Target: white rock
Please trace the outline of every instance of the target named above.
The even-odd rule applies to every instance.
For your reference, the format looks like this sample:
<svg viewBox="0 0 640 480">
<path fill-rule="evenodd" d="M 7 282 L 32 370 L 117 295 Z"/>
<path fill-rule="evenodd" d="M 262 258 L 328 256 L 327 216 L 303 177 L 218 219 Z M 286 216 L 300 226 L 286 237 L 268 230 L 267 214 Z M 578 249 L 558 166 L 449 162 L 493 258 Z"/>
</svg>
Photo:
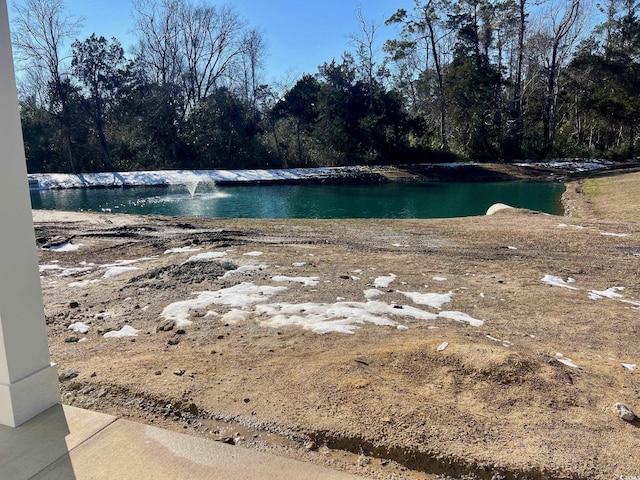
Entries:
<svg viewBox="0 0 640 480">
<path fill-rule="evenodd" d="M 624 420 L 630 422 L 634 421 L 636 417 L 635 413 L 627 406 L 621 403 L 615 403 L 614 407 L 618 416 Z"/>
<path fill-rule="evenodd" d="M 502 210 L 509 209 L 514 209 L 514 207 L 501 203 L 497 203 L 491 206 L 490 206 L 486 213 L 486 215 L 492 215 Z"/>
</svg>

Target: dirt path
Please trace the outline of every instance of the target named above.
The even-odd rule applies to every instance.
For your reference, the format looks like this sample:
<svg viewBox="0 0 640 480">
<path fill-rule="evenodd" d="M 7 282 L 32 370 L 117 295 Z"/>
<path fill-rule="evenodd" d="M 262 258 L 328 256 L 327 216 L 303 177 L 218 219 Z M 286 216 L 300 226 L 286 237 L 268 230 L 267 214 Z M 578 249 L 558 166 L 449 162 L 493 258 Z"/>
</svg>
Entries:
<svg viewBox="0 0 640 480">
<path fill-rule="evenodd" d="M 640 423 L 619 420 L 612 406 L 619 401 L 640 412 L 639 370 L 630 370 L 640 359 L 638 320 L 640 316 L 640 223 L 551 216 L 514 210 L 488 217 L 438 220 L 223 220 L 128 216 L 35 211 L 36 234 L 41 245 L 55 237 L 70 238 L 75 251 L 40 250 L 41 273 L 52 356 L 61 371 L 63 402 L 331 465 L 373 478 L 506 478 L 566 478 L 613 479 L 640 475 Z M 136 337 L 106 338 L 102 335 L 128 326 L 138 331 Z M 69 326 L 81 321 L 89 332 L 70 332 Z"/>
</svg>

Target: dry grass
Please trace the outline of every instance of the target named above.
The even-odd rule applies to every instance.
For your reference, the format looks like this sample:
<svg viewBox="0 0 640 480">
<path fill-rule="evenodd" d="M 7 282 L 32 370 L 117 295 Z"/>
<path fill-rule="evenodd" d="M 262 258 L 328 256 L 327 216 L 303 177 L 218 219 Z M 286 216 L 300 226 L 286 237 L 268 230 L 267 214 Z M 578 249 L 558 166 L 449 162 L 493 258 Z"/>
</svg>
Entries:
<svg viewBox="0 0 640 480">
<path fill-rule="evenodd" d="M 589 203 L 592 211 L 596 218 L 603 219 L 635 222 L 640 221 L 640 173 L 632 173 L 624 175 L 609 176 L 600 178 L 589 179 L 584 182 L 583 188 L 586 199 Z"/>
</svg>

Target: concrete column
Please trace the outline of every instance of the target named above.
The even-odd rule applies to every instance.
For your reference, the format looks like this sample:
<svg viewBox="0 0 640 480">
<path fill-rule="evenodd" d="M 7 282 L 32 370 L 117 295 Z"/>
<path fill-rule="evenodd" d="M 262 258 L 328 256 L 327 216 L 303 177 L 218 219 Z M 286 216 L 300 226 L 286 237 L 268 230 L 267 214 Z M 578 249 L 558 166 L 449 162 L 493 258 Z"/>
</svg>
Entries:
<svg viewBox="0 0 640 480">
<path fill-rule="evenodd" d="M 50 363 L 33 225 L 22 134 L 20 124 L 6 0 L 0 0 L 0 424 L 15 427 L 59 402 L 59 391 L 55 365 Z"/>
</svg>

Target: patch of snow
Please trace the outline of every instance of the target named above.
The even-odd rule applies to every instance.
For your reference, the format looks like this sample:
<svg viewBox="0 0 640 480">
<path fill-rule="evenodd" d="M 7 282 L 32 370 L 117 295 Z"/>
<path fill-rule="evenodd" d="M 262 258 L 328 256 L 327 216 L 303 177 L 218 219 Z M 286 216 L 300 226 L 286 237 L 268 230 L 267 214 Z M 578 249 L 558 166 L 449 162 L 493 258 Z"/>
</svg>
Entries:
<svg viewBox="0 0 640 480">
<path fill-rule="evenodd" d="M 89 326 L 86 324 L 82 322 L 75 322 L 68 326 L 68 330 L 70 330 L 78 333 L 85 334 L 89 331 Z"/>
<path fill-rule="evenodd" d="M 271 281 L 280 282 L 292 282 L 301 283 L 305 286 L 317 286 L 319 282 L 320 278 L 318 277 L 293 277 L 278 275 L 280 276 L 273 276 Z"/>
<path fill-rule="evenodd" d="M 397 330 L 402 330 L 404 331 L 409 330 L 409 327 L 405 325 L 397 325 Z"/>
<path fill-rule="evenodd" d="M 66 252 L 75 251 L 79 249 L 79 248 L 84 245 L 79 243 L 77 244 L 73 244 L 69 242 L 66 242 L 62 244 L 49 247 L 47 250 L 57 252 Z"/>
<path fill-rule="evenodd" d="M 124 325 L 120 330 L 116 331 L 111 331 L 104 334 L 103 337 L 108 338 L 116 338 L 133 337 L 138 336 L 139 330 L 136 329 L 128 325 Z"/>
<path fill-rule="evenodd" d="M 51 270 L 64 270 L 64 268 L 57 264 L 47 264 L 43 265 L 39 265 L 39 271 L 40 273 Z"/>
<path fill-rule="evenodd" d="M 569 367 L 574 368 L 579 368 L 571 359 L 567 358 L 559 358 L 558 361 Z"/>
<path fill-rule="evenodd" d="M 627 237 L 628 235 L 629 234 L 623 233 L 617 233 L 605 232 L 601 232 L 601 235 L 605 236 L 620 237 Z"/>
<path fill-rule="evenodd" d="M 447 279 L 448 278 L 437 276 L 435 277 L 433 277 L 432 280 L 440 282 L 446 281 Z"/>
<path fill-rule="evenodd" d="M 198 296 L 194 299 L 175 302 L 165 307 L 161 313 L 161 316 L 166 319 L 171 319 L 176 322 L 176 326 L 184 326 L 192 323 L 189 319 L 189 310 L 194 309 L 204 309 L 213 304 L 224 305 L 239 308 L 245 308 L 254 304 L 267 301 L 271 296 L 286 291 L 288 287 L 261 286 L 257 286 L 250 282 L 244 282 L 234 286 L 215 291 L 196 292 Z"/>
<path fill-rule="evenodd" d="M 591 290 L 589 293 L 589 299 L 594 300 L 598 300 L 606 297 L 611 299 L 618 298 L 622 298 L 623 296 L 616 292 L 623 291 L 626 287 L 615 286 L 603 291 Z"/>
<path fill-rule="evenodd" d="M 242 254 L 245 256 L 251 256 L 255 257 L 263 255 L 263 252 L 257 251 L 252 251 Z"/>
<path fill-rule="evenodd" d="M 192 252 L 199 251 L 202 249 L 198 247 L 186 246 L 184 247 L 177 247 L 169 249 L 164 251 L 164 254 L 182 253 L 187 252 Z"/>
<path fill-rule="evenodd" d="M 518 248 L 514 246 L 508 246 L 507 248 L 510 250 L 517 250 Z"/>
<path fill-rule="evenodd" d="M 487 334 L 486 337 L 491 340 L 497 343 L 501 343 L 504 347 L 508 347 L 507 348 L 511 346 L 511 342 L 510 341 L 502 340 Z"/>
<path fill-rule="evenodd" d="M 233 275 L 237 273 L 240 274 L 246 274 L 253 271 L 259 271 L 268 268 L 268 265 L 261 264 L 259 265 L 247 265 L 241 266 L 234 270 L 230 270 L 225 273 L 221 278 L 226 279 Z"/>
<path fill-rule="evenodd" d="M 225 252 L 205 252 L 190 257 L 186 262 L 193 262 L 206 261 L 225 257 L 228 254 Z"/>
<path fill-rule="evenodd" d="M 402 310 L 395 311 L 390 305 L 379 302 L 339 302 L 332 304 L 321 304 L 313 303 L 291 304 L 283 303 L 259 305 L 255 309 L 260 314 L 267 315 L 272 318 L 261 322 L 262 325 L 271 327 L 296 326 L 322 334 L 331 332 L 352 334 L 361 324 L 370 323 L 377 325 L 396 326 L 396 322 L 392 321 L 386 315 L 396 314 Z"/>
<path fill-rule="evenodd" d="M 484 321 L 482 320 L 476 319 L 464 313 L 456 311 L 446 311 L 438 313 L 438 318 L 444 318 L 453 320 L 458 322 L 467 323 L 472 326 L 477 327 L 484 325 Z"/>
<path fill-rule="evenodd" d="M 621 365 L 625 368 L 631 371 L 633 371 L 635 370 L 637 365 L 636 364 L 626 363 L 622 363 Z"/>
<path fill-rule="evenodd" d="M 573 368 L 579 368 L 570 358 L 564 357 L 564 356 L 561 352 L 556 352 L 556 356 L 557 360 L 565 365 L 570 367 Z"/>
<path fill-rule="evenodd" d="M 380 290 L 376 289 L 368 289 L 363 292 L 366 299 L 371 299 L 386 294 Z"/>
<path fill-rule="evenodd" d="M 383 276 L 377 277 L 374 281 L 374 287 L 377 288 L 386 288 L 398 277 L 394 274 L 390 274 L 387 276 Z"/>
<path fill-rule="evenodd" d="M 543 282 L 553 286 L 565 288 L 573 290 L 577 290 L 577 288 L 570 285 L 561 278 L 556 276 L 549 275 L 545 275 L 541 280 Z M 567 281 L 571 282 L 572 278 Z"/>
<path fill-rule="evenodd" d="M 91 267 L 79 267 L 75 268 L 67 268 L 62 271 L 58 276 L 61 277 L 73 276 L 88 272 L 93 270 L 93 268 Z"/>
<path fill-rule="evenodd" d="M 621 299 L 620 301 L 624 303 L 630 304 L 634 306 L 635 307 L 640 308 L 640 303 L 639 301 L 625 300 Z"/>
<path fill-rule="evenodd" d="M 436 350 L 437 352 L 441 352 L 445 350 L 448 347 L 449 343 L 447 342 L 443 342 L 438 346 Z"/>
<path fill-rule="evenodd" d="M 564 223 L 561 223 L 556 226 L 559 228 L 567 228 L 569 227 L 580 230 L 585 229 L 585 227 L 581 225 L 568 225 Z"/>
<path fill-rule="evenodd" d="M 451 291 L 447 294 L 429 293 L 410 292 L 398 291 L 400 293 L 411 299 L 415 303 L 421 305 L 426 305 L 436 309 L 441 309 L 444 304 L 450 302 L 453 294 Z"/>
<path fill-rule="evenodd" d="M 252 314 L 248 311 L 237 309 L 233 309 L 221 316 L 220 320 L 225 323 L 234 324 L 238 323 L 238 322 L 246 320 L 250 318 Z"/>
<path fill-rule="evenodd" d="M 306 265 L 308 263 L 304 262 L 296 262 L 292 263 L 292 266 L 297 267 L 301 267 Z"/>
<path fill-rule="evenodd" d="M 147 257 L 149 258 L 144 258 L 132 260 L 119 260 L 113 263 L 105 264 L 100 265 L 100 267 L 105 268 L 116 267 L 132 265 L 141 261 L 151 259 L 151 257 Z"/>
<path fill-rule="evenodd" d="M 107 269 L 103 275 L 103 278 L 110 278 L 127 272 L 139 270 L 141 269 L 139 267 L 127 266 L 118 266 L 116 267 L 111 267 L 107 268 Z"/>
<path fill-rule="evenodd" d="M 86 280 L 74 282 L 69 283 L 68 286 L 74 288 L 82 288 L 98 282 L 100 281 L 96 279 L 93 280 Z"/>
</svg>

